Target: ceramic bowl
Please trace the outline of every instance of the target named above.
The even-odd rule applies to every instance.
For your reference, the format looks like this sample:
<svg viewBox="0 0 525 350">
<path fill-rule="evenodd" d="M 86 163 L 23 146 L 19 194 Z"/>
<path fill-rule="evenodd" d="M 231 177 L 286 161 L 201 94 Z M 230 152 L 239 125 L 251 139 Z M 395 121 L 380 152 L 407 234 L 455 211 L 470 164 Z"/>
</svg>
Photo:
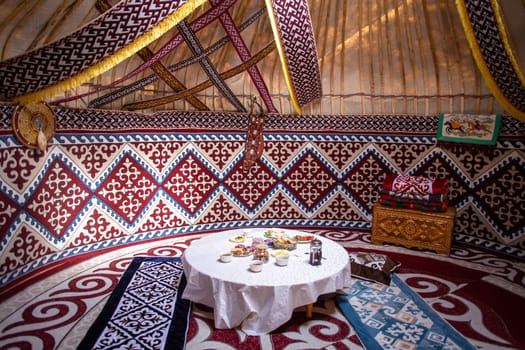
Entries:
<svg viewBox="0 0 525 350">
<path fill-rule="evenodd" d="M 220 261 L 227 263 L 232 261 L 232 256 L 234 255 L 230 252 L 223 252 L 225 253 L 221 253 L 220 257 Z"/>
<path fill-rule="evenodd" d="M 250 263 L 250 270 L 253 272 L 258 272 L 262 271 L 263 266 L 263 262 L 257 260 Z"/>
<path fill-rule="evenodd" d="M 284 266 L 288 265 L 289 257 L 289 255 L 280 254 L 282 255 L 276 255 L 276 264 L 280 266 Z"/>
</svg>

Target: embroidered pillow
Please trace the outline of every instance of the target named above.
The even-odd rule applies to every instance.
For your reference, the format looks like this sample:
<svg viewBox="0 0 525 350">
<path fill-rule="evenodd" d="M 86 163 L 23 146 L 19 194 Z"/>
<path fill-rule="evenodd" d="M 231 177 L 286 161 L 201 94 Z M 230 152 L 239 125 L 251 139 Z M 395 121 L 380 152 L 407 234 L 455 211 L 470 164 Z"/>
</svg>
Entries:
<svg viewBox="0 0 525 350">
<path fill-rule="evenodd" d="M 385 255 L 375 253 L 353 252 L 349 254 L 351 266 L 351 272 L 352 276 L 366 280 L 373 281 L 388 285 L 390 284 L 391 274 L 401 264 Z"/>
</svg>

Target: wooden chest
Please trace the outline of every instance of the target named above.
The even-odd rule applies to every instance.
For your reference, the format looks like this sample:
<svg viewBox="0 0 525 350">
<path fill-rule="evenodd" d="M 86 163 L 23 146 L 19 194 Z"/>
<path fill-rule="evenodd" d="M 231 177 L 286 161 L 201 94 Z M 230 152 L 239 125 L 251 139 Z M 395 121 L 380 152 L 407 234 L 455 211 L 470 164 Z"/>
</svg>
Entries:
<svg viewBox="0 0 525 350">
<path fill-rule="evenodd" d="M 432 250 L 438 253 L 449 255 L 451 245 L 455 213 L 455 208 L 449 207 L 446 212 L 429 212 L 410 209 L 396 208 L 389 207 L 376 203 L 373 209 L 372 234 L 371 239 L 372 243 L 378 244 L 387 243 L 398 244 L 410 248 L 416 248 Z"/>
</svg>

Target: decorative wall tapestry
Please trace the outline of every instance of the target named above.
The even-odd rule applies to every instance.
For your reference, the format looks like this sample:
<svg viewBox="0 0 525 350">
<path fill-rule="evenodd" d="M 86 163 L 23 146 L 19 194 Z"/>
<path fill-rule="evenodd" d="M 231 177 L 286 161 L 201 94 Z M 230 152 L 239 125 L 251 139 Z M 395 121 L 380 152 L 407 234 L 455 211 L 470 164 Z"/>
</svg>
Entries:
<svg viewBox="0 0 525 350">
<path fill-rule="evenodd" d="M 501 115 L 483 115 L 461 114 L 441 114 L 439 119 L 438 132 L 438 140 L 444 141 L 494 145 L 497 139 L 501 120 Z"/>
<path fill-rule="evenodd" d="M 381 185 L 388 172 L 449 179 L 449 205 L 457 208 L 453 240 L 525 257 L 525 192 L 521 189 L 525 179 L 525 124 L 507 117 L 503 120 L 499 138 L 495 146 L 483 150 L 458 143 L 443 149 L 436 142 L 438 116 L 391 115 L 343 116 L 314 115 L 300 116 L 267 114 L 264 123 L 265 137 L 262 155 L 250 172 L 243 171 L 243 154 L 248 123 L 246 113 L 157 113 L 146 116 L 138 113 L 53 107 L 59 128 L 44 155 L 20 145 L 11 130 L 10 119 L 15 105 L 0 104 L 0 285 L 40 266 L 57 262 L 64 258 L 139 241 L 198 231 L 210 231 L 238 227 L 274 226 L 349 228 L 359 231 L 369 231 L 373 206 L 379 198 Z"/>
</svg>

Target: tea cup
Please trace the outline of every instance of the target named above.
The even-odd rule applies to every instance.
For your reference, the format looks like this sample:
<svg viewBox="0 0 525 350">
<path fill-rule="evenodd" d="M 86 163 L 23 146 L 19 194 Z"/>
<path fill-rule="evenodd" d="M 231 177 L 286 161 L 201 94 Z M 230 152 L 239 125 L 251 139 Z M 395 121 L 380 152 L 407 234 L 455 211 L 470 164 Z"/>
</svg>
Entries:
<svg viewBox="0 0 525 350">
<path fill-rule="evenodd" d="M 221 253 L 220 257 L 220 261 L 224 262 L 226 263 L 231 262 L 232 258 L 232 253 L 228 252 L 223 252 L 225 253 Z"/>
<path fill-rule="evenodd" d="M 258 260 L 257 260 L 250 263 L 250 270 L 253 272 L 258 272 L 262 271 L 263 266 L 263 262 Z"/>
</svg>

